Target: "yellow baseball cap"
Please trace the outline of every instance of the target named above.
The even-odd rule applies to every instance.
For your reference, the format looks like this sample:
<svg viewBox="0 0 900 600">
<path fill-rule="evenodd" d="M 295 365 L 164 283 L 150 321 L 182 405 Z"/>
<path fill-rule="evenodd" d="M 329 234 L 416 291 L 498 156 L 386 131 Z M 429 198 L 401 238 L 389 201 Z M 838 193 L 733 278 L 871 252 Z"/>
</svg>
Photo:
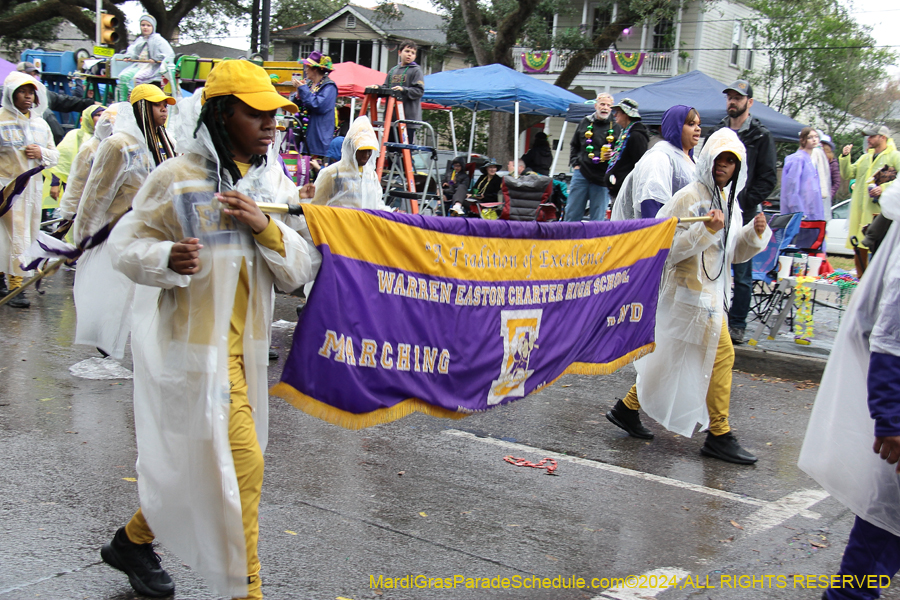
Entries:
<svg viewBox="0 0 900 600">
<path fill-rule="evenodd" d="M 212 69 L 207 77 L 206 84 L 202 93 L 201 104 L 215 97 L 233 95 L 256 110 L 265 111 L 271 111 L 281 108 L 293 113 L 298 111 L 297 106 L 277 92 L 272 83 L 267 72 L 262 68 L 246 60 L 227 60 L 219 63 Z"/>
<path fill-rule="evenodd" d="M 135 87 L 132 91 L 129 100 L 132 105 L 143 99 L 155 103 L 164 101 L 171 105 L 176 103 L 175 99 L 165 94 L 158 86 L 151 84 L 142 84 Z"/>
</svg>

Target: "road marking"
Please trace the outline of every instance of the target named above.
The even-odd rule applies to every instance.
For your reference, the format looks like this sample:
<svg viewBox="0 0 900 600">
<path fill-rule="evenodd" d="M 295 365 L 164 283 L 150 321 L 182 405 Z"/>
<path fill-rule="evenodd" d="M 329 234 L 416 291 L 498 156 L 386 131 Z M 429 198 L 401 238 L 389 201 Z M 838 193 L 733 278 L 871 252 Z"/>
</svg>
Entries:
<svg viewBox="0 0 900 600">
<path fill-rule="evenodd" d="M 823 489 L 808 489 L 796 491 L 776 501 L 772 502 L 745 518 L 743 525 L 747 535 L 753 535 L 765 531 L 780 524 L 793 516 L 798 515 L 808 518 L 816 519 L 820 518 L 820 514 L 807 509 L 830 495 Z"/>
<path fill-rule="evenodd" d="M 633 582 L 633 586 L 624 585 L 606 589 L 598 596 L 591 600 L 644 600 L 654 598 L 662 592 L 672 588 L 676 584 L 689 575 L 689 571 L 670 567 L 655 569 L 636 577 L 631 575 L 628 580 Z M 650 586 L 651 583 L 656 583 L 657 587 Z"/>
<path fill-rule="evenodd" d="M 480 437 L 468 432 L 450 429 L 443 432 L 447 435 L 472 440 L 513 450 L 533 453 L 563 461 L 654 482 L 736 502 L 762 507 L 748 518 L 755 533 L 764 531 L 795 515 L 799 515 L 808 518 L 818 519 L 820 515 L 807 509 L 829 495 L 823 490 L 800 490 L 773 502 L 758 499 L 726 491 L 699 485 L 592 460 L 567 455 L 489 437 Z M 745 531 L 749 531 L 745 524 Z"/>
</svg>

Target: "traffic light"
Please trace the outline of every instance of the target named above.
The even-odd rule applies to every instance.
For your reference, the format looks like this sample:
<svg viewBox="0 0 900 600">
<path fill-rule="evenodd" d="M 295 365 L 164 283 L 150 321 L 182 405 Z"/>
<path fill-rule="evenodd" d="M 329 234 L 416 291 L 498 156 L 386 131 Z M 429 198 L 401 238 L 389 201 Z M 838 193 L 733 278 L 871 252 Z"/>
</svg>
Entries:
<svg viewBox="0 0 900 600">
<path fill-rule="evenodd" d="M 116 29 L 119 23 L 117 17 L 111 14 L 105 13 L 101 13 L 101 28 L 100 43 L 104 44 L 115 45 L 119 38 L 119 35 Z"/>
</svg>

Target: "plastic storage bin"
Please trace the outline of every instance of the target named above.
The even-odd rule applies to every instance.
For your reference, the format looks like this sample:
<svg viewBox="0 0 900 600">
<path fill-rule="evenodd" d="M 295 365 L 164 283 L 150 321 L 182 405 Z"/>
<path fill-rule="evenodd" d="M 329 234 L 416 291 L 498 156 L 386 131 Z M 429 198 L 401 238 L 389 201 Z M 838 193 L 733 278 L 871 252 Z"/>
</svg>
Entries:
<svg viewBox="0 0 900 600">
<path fill-rule="evenodd" d="M 53 73 L 68 74 L 76 71 L 77 66 L 74 52 L 68 51 L 63 52 L 55 51 L 33 50 L 24 50 L 21 55 L 21 60 L 25 62 L 31 62 L 37 65 L 39 61 L 41 71 L 45 73 Z"/>
</svg>

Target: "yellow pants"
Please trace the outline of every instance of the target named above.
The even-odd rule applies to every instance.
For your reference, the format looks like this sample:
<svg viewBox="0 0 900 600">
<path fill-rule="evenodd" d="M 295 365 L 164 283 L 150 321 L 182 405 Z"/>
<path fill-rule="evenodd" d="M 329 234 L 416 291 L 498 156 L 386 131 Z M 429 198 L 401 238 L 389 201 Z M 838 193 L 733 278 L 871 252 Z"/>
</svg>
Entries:
<svg viewBox="0 0 900 600">
<path fill-rule="evenodd" d="M 247 396 L 247 387 L 242 356 L 231 356 L 229 362 L 229 377 L 231 385 L 231 408 L 229 424 L 229 437 L 240 494 L 243 526 L 246 546 L 248 581 L 248 591 L 247 600 L 259 600 L 263 598 L 261 590 L 260 567 L 257 548 L 259 530 L 258 517 L 264 466 L 264 459 L 256 435 L 255 426 Z M 154 536 L 139 508 L 125 528 L 126 535 L 132 543 L 143 544 L 153 542 Z"/>
<path fill-rule="evenodd" d="M 21 286 L 23 281 L 23 277 L 10 274 L 6 275 L 7 282 L 7 286 L 10 291 L 14 290 Z M 5 274 L 0 273 L 0 277 Z"/>
<path fill-rule="evenodd" d="M 727 319 L 723 318 L 722 328 L 706 398 L 707 407 L 710 419 L 709 430 L 713 435 L 723 435 L 731 430 L 728 420 L 732 382 L 732 373 L 734 362 L 734 350 L 727 326 Z M 641 409 L 637 394 L 636 385 L 634 385 L 623 400 L 626 407 L 634 410 Z"/>
</svg>

